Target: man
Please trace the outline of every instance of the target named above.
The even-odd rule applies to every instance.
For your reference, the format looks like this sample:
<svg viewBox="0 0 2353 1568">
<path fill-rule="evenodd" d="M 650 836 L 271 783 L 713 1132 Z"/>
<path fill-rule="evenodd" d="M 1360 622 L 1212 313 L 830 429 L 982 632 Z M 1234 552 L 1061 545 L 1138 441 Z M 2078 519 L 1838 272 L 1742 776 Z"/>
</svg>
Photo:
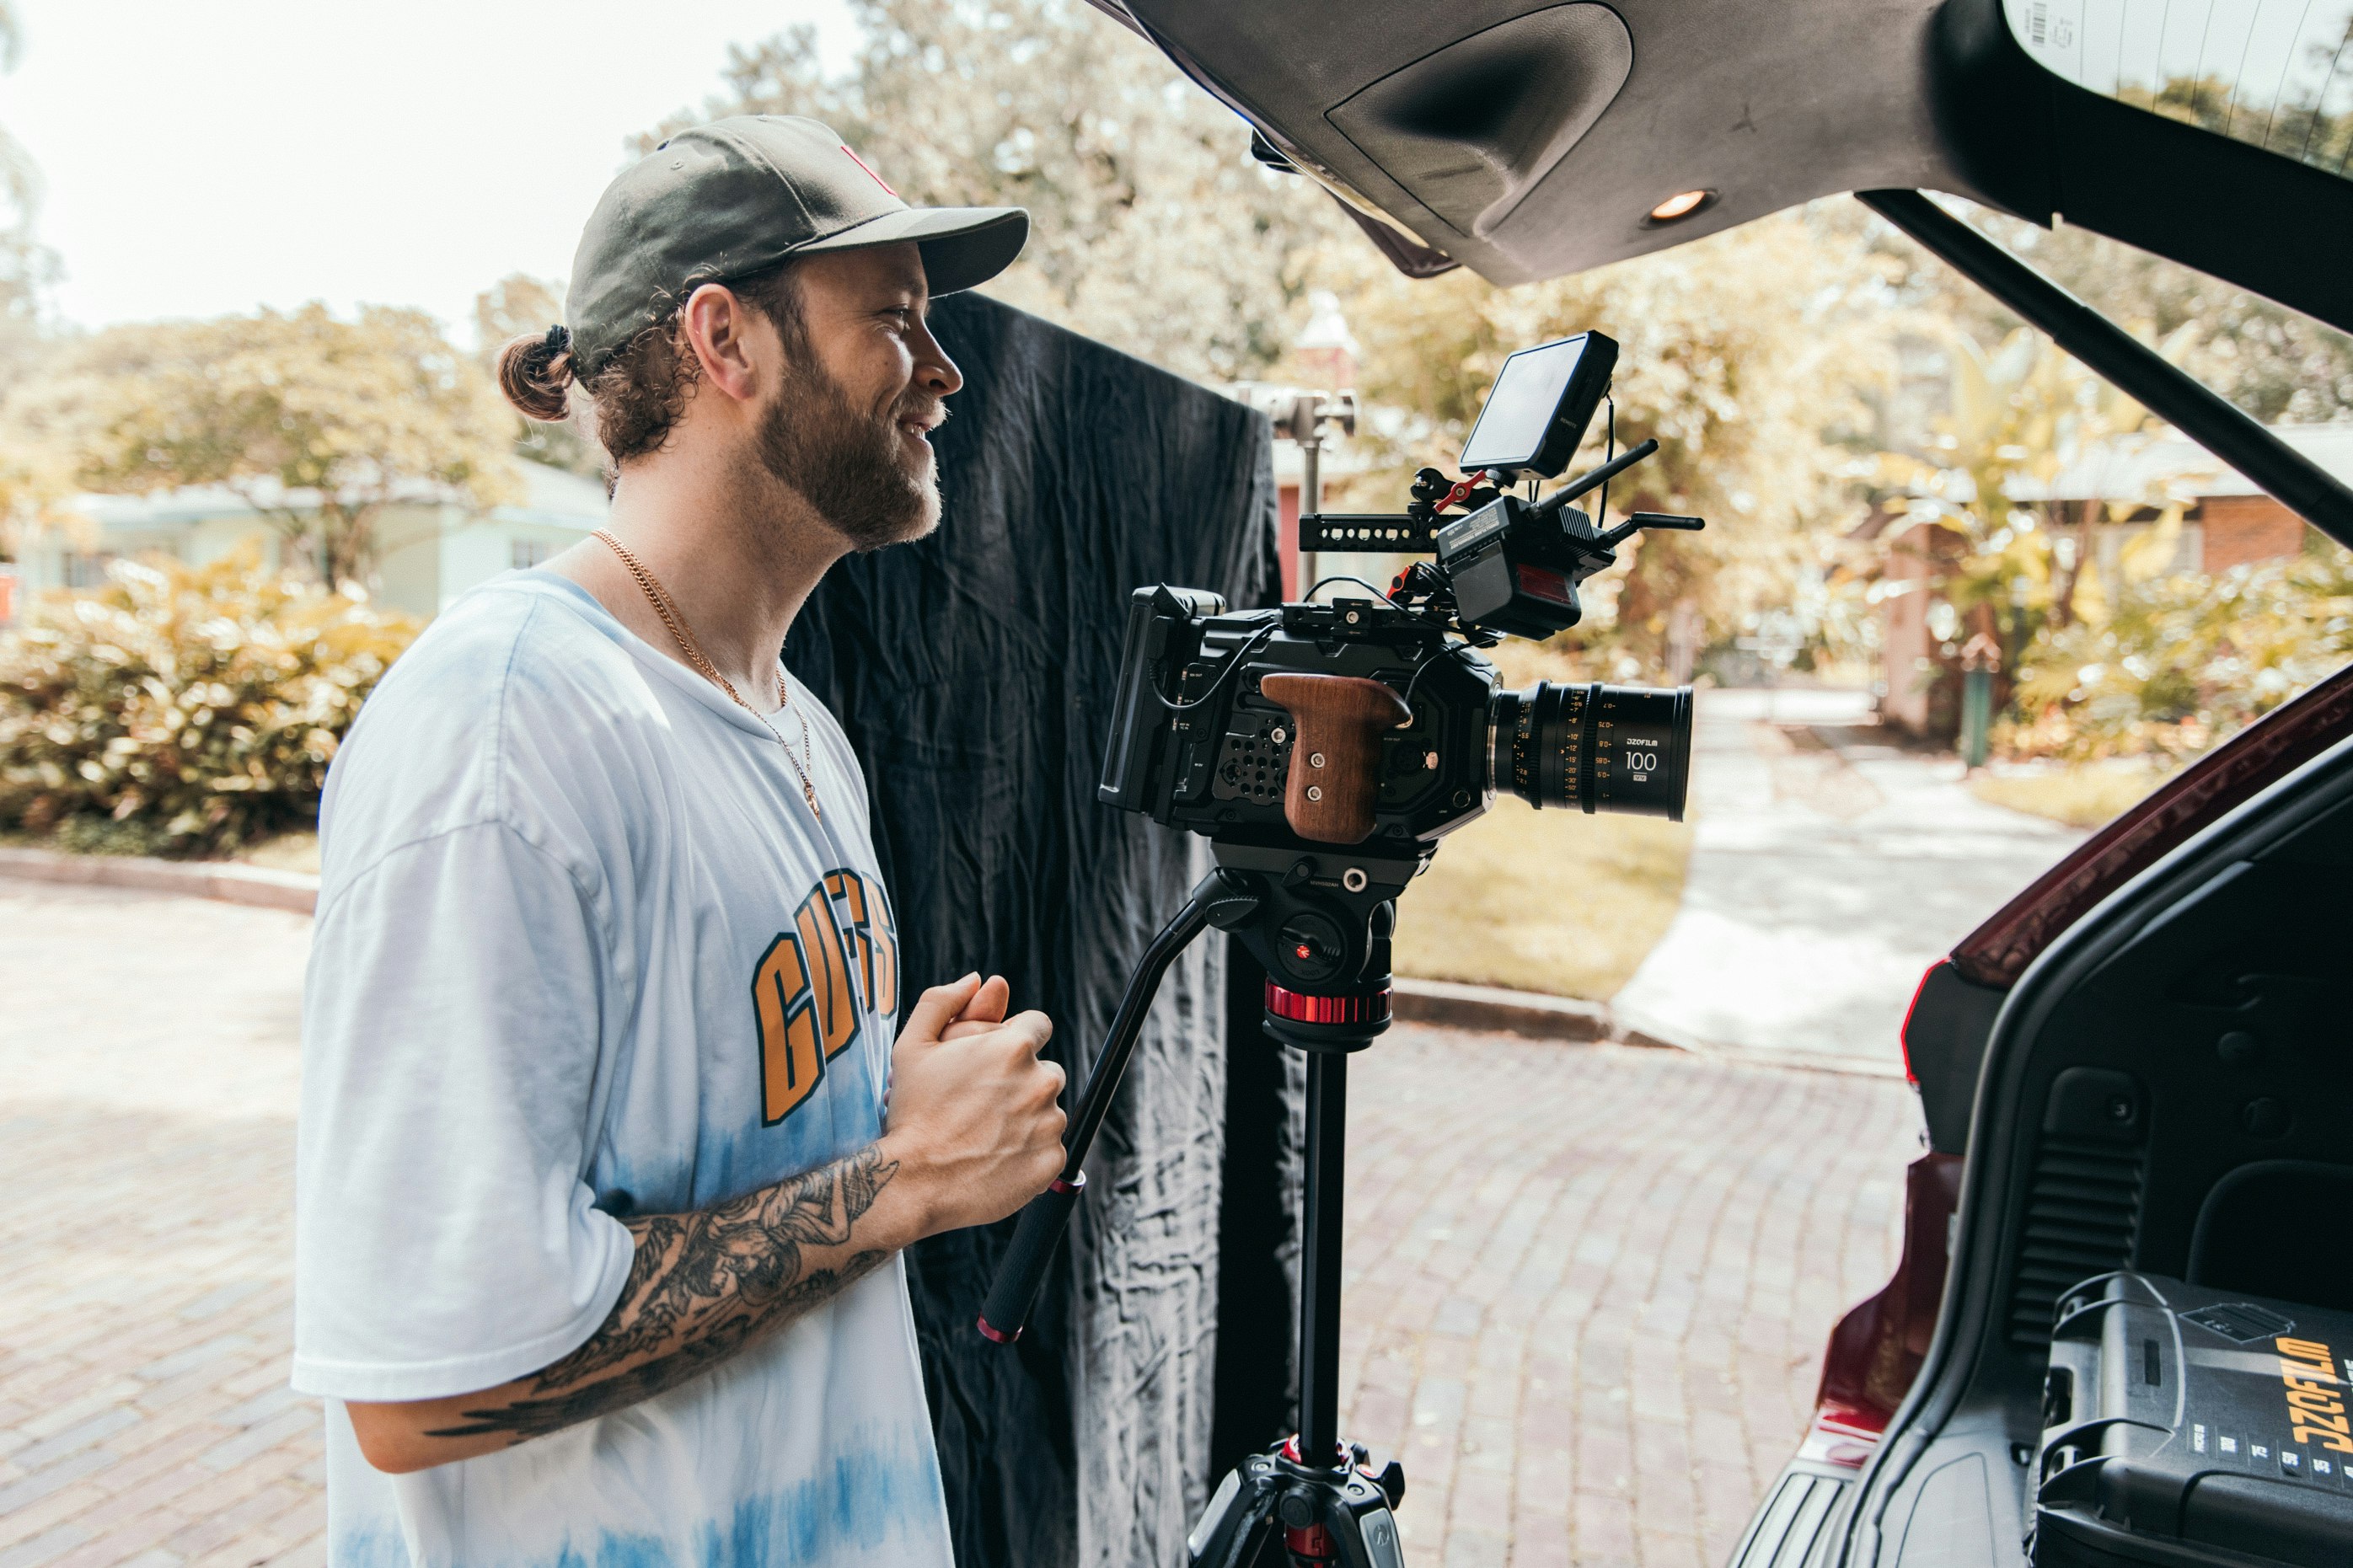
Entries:
<svg viewBox="0 0 2353 1568">
<path fill-rule="evenodd" d="M 588 222 L 561 329 L 509 346 L 501 380 L 527 413 L 558 417 L 577 382 L 616 467 L 609 528 L 548 563 L 488 583 L 443 615 L 380 685 L 333 766 L 322 808 L 324 865 L 306 1009 L 298 1199 L 295 1387 L 327 1398 L 331 1555 L 337 1563 L 447 1564 L 946 1564 L 950 1555 L 900 1252 L 923 1236 L 1006 1216 L 1049 1184 L 1061 1161 L 1060 1071 L 1037 1056 L 1050 1026 L 976 975 L 923 993 L 892 1045 L 901 979 L 892 917 L 870 837 L 863 777 L 836 723 L 779 663 L 792 618 L 832 561 L 928 532 L 940 514 L 929 433 L 962 378 L 924 322 L 930 297 L 985 280 L 1018 254 L 1028 223 L 1018 209 L 912 210 L 818 122 L 756 116 L 685 132 L 618 177 Z"/>
</svg>

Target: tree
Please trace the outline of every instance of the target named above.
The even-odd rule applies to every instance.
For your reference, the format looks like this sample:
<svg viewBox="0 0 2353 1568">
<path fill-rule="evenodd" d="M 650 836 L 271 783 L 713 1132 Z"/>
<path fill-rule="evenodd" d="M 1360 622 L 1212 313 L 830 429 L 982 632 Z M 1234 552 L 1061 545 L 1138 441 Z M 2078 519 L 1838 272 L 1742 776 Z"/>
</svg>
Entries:
<svg viewBox="0 0 2353 1568">
<path fill-rule="evenodd" d="M 0 126 L 0 386 L 20 374 L 38 346 L 40 289 L 51 279 L 55 259 L 34 237 L 33 222 L 39 187 L 35 168 L 22 146 Z M 12 0 L 0 0 L 0 74 L 13 68 L 21 50 L 22 29 Z"/>
<path fill-rule="evenodd" d="M 1726 641 L 1759 615 L 1789 605 L 1821 563 L 1819 538 L 1854 511 L 1844 470 L 1870 416 L 1861 394 L 1889 374 L 1887 261 L 1873 250 L 1864 226 L 1835 204 L 1819 204 L 1678 247 L 1571 277 L 1502 290 L 1464 271 L 1423 283 L 1398 278 L 1356 244 L 1335 248 L 1323 275 L 1352 270 L 1348 317 L 1365 349 L 1364 389 L 1370 400 L 1419 415 L 1386 437 L 1396 462 L 1346 499 L 1351 506 L 1393 505 L 1409 468 L 1456 451 L 1503 359 L 1514 350 L 1592 327 L 1621 342 L 1613 391 L 1620 447 L 1655 436 L 1662 452 L 1612 487 L 1612 516 L 1641 509 L 1703 513 L 1710 520 L 1705 533 L 1645 536 L 1629 569 L 1588 584 L 1588 624 L 1563 638 L 1567 645 L 1610 654 L 1613 677 L 1661 666 L 1678 619 L 1696 618 L 1704 643 Z M 1606 437 L 1598 421 L 1579 465 L 1599 460 Z"/>
<path fill-rule="evenodd" d="M 35 169 L 20 145 L 0 126 L 0 393 L 26 377 L 43 349 L 39 294 L 54 270 L 54 258 L 34 238 L 33 221 L 37 188 Z M 6 424 L 0 424 L 0 560 L 13 555 L 18 533 L 37 521 L 47 506 L 68 489 L 52 457 Z M 21 47 L 22 29 L 12 0 L 0 0 L 0 74 L 14 68 Z"/>
<path fill-rule="evenodd" d="M 329 584 L 364 581 L 383 544 L 376 531 L 384 508 L 396 501 L 454 494 L 473 505 L 490 505 L 510 495 L 512 425 L 480 370 L 450 346 L 431 317 L 419 310 L 368 306 L 346 321 L 315 303 L 293 311 L 112 328 L 67 346 L 47 374 L 13 397 L 0 422 L 34 433 L 88 489 L 135 493 L 208 483 L 228 488 L 269 520 Z"/>
<path fill-rule="evenodd" d="M 2010 712 L 1995 736 L 2005 752 L 2079 759 L 2144 754 L 2176 762 L 2198 754 L 2342 667 L 2353 654 L 2353 553 L 2315 536 L 2297 558 L 2244 564 L 2216 574 L 2126 575 L 2112 612 L 2045 628 L 2028 652 Z"/>
<path fill-rule="evenodd" d="M 727 91 L 706 104 L 706 117 L 751 112 L 807 114 L 833 126 L 913 204 L 1023 205 L 1033 213 L 1033 234 L 1023 258 L 989 292 L 1182 374 L 1214 381 L 1245 378 L 1273 363 L 1285 347 L 1309 250 L 1345 223 L 1330 199 L 1300 177 L 1266 171 L 1248 156 L 1248 128 L 1173 69 L 1156 51 L 1079 0 L 856 0 L 865 39 L 845 75 L 826 75 L 807 26 L 732 54 Z M 646 144 L 691 121 L 672 121 Z"/>
<path fill-rule="evenodd" d="M 2353 338 L 2295 311 L 2190 268 L 2084 229 L 2063 226 L 2047 232 L 2022 221 L 1982 212 L 1972 216 L 1989 235 L 2128 330 L 2153 339 L 2177 342 L 2181 367 L 2263 423 L 2323 422 L 2353 415 Z M 1956 310 L 1983 342 L 1998 341 L 2021 323 L 1980 290 L 1954 289 Z"/>
<path fill-rule="evenodd" d="M 2153 510 L 2155 525 L 2122 548 L 2119 564 L 2135 584 L 2166 568 L 2177 547 L 2189 500 L 2159 487 L 2106 502 L 2055 501 L 2040 513 L 2021 499 L 2085 447 L 2131 437 L 2148 424 L 2147 410 L 2030 328 L 2016 328 L 1989 353 L 1957 324 L 1946 323 L 1939 334 L 1950 369 L 1949 405 L 1921 454 L 1883 452 L 1873 465 L 1890 506 L 1938 534 L 1925 547 L 1933 567 L 1925 589 L 1948 608 L 1931 612 L 1941 680 L 1957 680 L 1966 646 L 1982 637 L 1994 649 L 1995 706 L 2009 703 L 2020 668 L 2039 641 L 2080 621 L 2103 622 L 2109 613 L 2107 591 L 2094 565 L 2094 525 L 2126 521 Z"/>
</svg>

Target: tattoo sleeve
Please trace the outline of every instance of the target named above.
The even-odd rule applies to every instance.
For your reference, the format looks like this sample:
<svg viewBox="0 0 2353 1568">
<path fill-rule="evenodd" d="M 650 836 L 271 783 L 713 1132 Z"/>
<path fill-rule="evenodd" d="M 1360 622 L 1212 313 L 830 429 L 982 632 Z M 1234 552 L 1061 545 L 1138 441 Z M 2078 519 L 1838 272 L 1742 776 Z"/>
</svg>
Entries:
<svg viewBox="0 0 2353 1568">
<path fill-rule="evenodd" d="M 432 1430 L 427 1436 L 454 1438 L 507 1435 L 517 1443 L 625 1407 L 679 1385 L 874 1269 L 890 1253 L 855 1246 L 856 1226 L 899 1169 L 871 1146 L 858 1154 L 709 1210 L 628 1221 L 636 1242 L 632 1268 L 619 1299 L 598 1331 L 578 1349 L 538 1373 L 496 1391 L 514 1397 L 462 1413 L 466 1424 Z"/>
</svg>

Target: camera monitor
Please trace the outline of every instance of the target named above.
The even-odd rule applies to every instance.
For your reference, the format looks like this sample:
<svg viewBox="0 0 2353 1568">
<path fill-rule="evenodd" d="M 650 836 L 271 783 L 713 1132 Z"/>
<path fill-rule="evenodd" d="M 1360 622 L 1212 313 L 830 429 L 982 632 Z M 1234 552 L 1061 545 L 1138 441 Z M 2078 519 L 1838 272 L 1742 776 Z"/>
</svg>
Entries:
<svg viewBox="0 0 2353 1568">
<path fill-rule="evenodd" d="M 1465 445 L 1460 466 L 1464 473 L 1490 470 L 1556 478 L 1571 460 L 1609 385 L 1618 352 L 1616 342 L 1599 332 L 1591 331 L 1514 353 L 1506 360 Z"/>
</svg>

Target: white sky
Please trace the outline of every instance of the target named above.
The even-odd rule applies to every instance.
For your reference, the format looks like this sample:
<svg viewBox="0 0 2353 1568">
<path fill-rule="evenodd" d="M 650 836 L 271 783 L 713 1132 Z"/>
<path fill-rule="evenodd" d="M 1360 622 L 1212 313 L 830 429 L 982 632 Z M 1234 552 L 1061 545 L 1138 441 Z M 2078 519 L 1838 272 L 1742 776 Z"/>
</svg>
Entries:
<svg viewBox="0 0 2353 1568">
<path fill-rule="evenodd" d="M 828 58 L 842 59 L 856 36 L 843 0 L 21 0 L 26 45 L 16 72 L 0 79 L 0 121 L 31 153 L 45 184 L 36 231 L 64 265 L 53 302 L 65 320 L 82 325 L 289 307 L 317 298 L 342 310 L 360 301 L 426 307 L 469 342 L 473 295 L 511 272 L 563 277 L 593 201 L 623 162 L 625 140 L 718 89 L 729 43 L 754 43 L 803 20 L 817 23 Z"/>
</svg>

